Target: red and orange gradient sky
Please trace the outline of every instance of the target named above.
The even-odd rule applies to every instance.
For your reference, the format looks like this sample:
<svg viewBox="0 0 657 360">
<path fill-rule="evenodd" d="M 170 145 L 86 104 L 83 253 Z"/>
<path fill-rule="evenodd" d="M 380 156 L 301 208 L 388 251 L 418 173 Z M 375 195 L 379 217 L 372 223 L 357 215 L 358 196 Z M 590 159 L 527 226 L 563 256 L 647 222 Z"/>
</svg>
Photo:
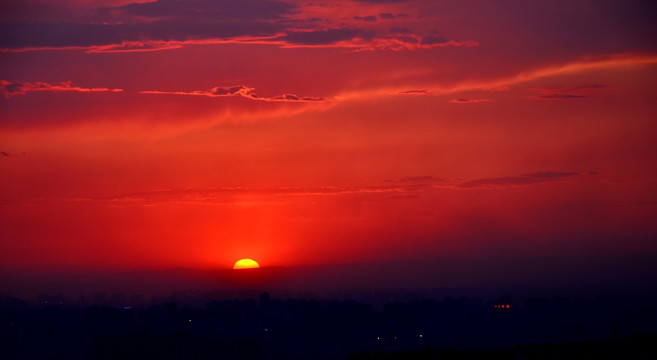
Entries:
<svg viewBox="0 0 657 360">
<path fill-rule="evenodd" d="M 0 7 L 0 264 L 12 267 L 56 267 L 122 269 L 175 267 L 230 268 L 238 258 L 255 258 L 263 267 L 441 258 L 570 257 L 657 252 L 657 29 L 652 1 L 341 0 L 321 2 L 301 0 L 134 0 L 7 0 Z"/>
</svg>

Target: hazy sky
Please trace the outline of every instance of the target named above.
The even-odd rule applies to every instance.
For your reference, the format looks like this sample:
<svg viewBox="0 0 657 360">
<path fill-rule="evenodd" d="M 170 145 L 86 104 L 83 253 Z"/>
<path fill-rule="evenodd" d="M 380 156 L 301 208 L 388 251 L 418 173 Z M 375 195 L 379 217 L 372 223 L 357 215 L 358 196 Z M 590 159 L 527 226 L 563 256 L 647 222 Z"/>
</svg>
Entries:
<svg viewBox="0 0 657 360">
<path fill-rule="evenodd" d="M 650 1 L 606 1 L 446 0 L 440 1 L 360 0 L 314 1 L 222 0 L 148 1 L 112 0 L 8 1 L 0 3 L 0 263 L 9 266 L 52 266 L 112 268 L 155 268 L 181 266 L 230 269 L 237 258 L 252 257 L 264 266 L 443 258 L 627 255 L 657 251 L 657 44 L 656 5 Z"/>
</svg>

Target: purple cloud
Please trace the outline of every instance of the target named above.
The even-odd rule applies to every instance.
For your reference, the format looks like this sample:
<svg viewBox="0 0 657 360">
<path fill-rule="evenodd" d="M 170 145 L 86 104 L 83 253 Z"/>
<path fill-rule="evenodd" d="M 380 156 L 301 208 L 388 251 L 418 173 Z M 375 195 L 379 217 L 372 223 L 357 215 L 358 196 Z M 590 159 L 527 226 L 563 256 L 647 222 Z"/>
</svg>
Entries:
<svg viewBox="0 0 657 360">
<path fill-rule="evenodd" d="M 458 98 L 460 99 L 455 99 L 450 101 L 451 103 L 460 104 L 469 104 L 476 103 L 491 102 L 491 100 L 489 99 L 484 99 L 466 98 Z"/>
<path fill-rule="evenodd" d="M 354 19 L 356 20 L 360 20 L 369 22 L 373 22 L 377 20 L 377 17 L 373 15 L 370 15 L 368 16 L 363 17 L 359 16 L 355 16 Z"/>
<path fill-rule="evenodd" d="M 288 33 L 280 39 L 293 44 L 314 45 L 321 45 L 332 44 L 341 41 L 351 40 L 351 39 L 365 35 L 364 30 L 343 28 L 341 29 L 313 30 L 314 31 L 292 31 Z"/>
<path fill-rule="evenodd" d="M 304 8 L 293 1 L 263 0 L 245 0 L 241 1 L 223 0 L 160 0 L 149 2 L 132 3 L 113 7 L 93 7 L 92 3 L 84 5 L 87 16 L 82 17 L 70 7 L 56 5 L 52 12 L 53 17 L 42 16 L 46 5 L 39 2 L 29 6 L 10 0 L 10 9 L 17 8 L 2 16 L 0 22 L 0 51 L 9 52 L 63 49 L 78 49 L 90 52 L 122 52 L 155 51 L 179 48 L 189 44 L 238 43 L 268 43 L 284 47 L 313 46 L 338 46 L 356 49 L 382 49 L 405 50 L 424 49 L 443 46 L 477 46 L 475 41 L 454 41 L 434 34 L 422 36 L 402 27 L 387 32 L 371 27 L 378 19 L 398 18 L 404 15 L 382 12 L 378 15 L 353 16 L 362 23 L 349 29 L 338 19 L 330 18 L 304 17 Z M 392 3 L 397 1 L 363 1 L 373 3 Z M 377 11 L 383 10 L 381 6 L 374 6 Z"/>
<path fill-rule="evenodd" d="M 162 91 L 156 90 L 140 91 L 141 94 L 168 95 L 181 95 L 194 96 L 217 97 L 242 97 L 253 100 L 273 102 L 318 102 L 332 100 L 328 98 L 318 97 L 300 96 L 293 94 L 286 94 L 269 97 L 262 97 L 255 94 L 255 89 L 244 85 L 237 85 L 233 86 L 221 86 L 215 87 L 210 90 L 182 91 Z"/>
<path fill-rule="evenodd" d="M 493 178 L 485 178 L 472 180 L 459 184 L 458 187 L 466 188 L 489 187 L 501 187 L 518 186 L 531 185 L 555 181 L 560 179 L 579 175 L 575 172 L 556 172 L 549 171 L 545 172 L 540 172 L 524 174 L 517 176 L 512 176 Z"/>
<path fill-rule="evenodd" d="M 529 97 L 531 98 L 541 100 L 560 100 L 569 99 L 584 98 L 588 97 L 588 96 L 576 94 L 562 94 L 556 93 L 554 94 L 550 94 L 535 96 Z"/>
<path fill-rule="evenodd" d="M 5 80 L 0 80 L 0 92 L 6 99 L 16 95 L 24 95 L 30 92 L 63 92 L 67 91 L 78 92 L 119 92 L 124 91 L 121 89 L 99 88 L 94 88 L 75 86 L 72 82 L 68 81 L 59 83 L 35 82 L 13 82 Z"/>
<path fill-rule="evenodd" d="M 399 91 L 396 93 L 400 94 L 415 95 L 425 95 L 430 94 L 433 92 L 431 90 L 427 89 L 413 89 L 409 90 Z"/>
</svg>

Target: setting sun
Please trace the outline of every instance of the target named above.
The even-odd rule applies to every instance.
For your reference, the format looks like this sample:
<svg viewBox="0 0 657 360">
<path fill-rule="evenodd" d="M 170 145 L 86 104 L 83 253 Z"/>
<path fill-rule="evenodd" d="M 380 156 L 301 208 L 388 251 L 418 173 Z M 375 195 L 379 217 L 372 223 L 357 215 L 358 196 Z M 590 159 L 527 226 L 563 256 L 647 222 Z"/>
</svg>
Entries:
<svg viewBox="0 0 657 360">
<path fill-rule="evenodd" d="M 251 259 L 240 259 L 234 264 L 233 269 L 245 269 L 260 268 L 259 264 L 255 261 Z"/>
</svg>

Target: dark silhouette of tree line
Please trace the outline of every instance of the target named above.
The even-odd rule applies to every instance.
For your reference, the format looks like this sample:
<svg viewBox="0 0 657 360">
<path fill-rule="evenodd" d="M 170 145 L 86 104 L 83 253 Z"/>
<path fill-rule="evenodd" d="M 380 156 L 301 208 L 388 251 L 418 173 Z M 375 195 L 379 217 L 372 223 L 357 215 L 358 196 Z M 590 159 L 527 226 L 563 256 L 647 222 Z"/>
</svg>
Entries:
<svg viewBox="0 0 657 360">
<path fill-rule="evenodd" d="M 452 359 L 643 358 L 657 358 L 656 301 L 649 299 L 598 298 L 590 300 L 563 298 L 534 299 L 515 304 L 509 297 L 487 301 L 470 298 L 393 302 L 380 306 L 348 300 L 317 300 L 277 299 L 264 292 L 258 299 L 213 300 L 200 307 L 181 306 L 173 302 L 134 306 L 104 306 L 71 304 L 61 297 L 44 297 L 37 307 L 19 299 L 7 297 L 0 300 L 0 358 L 7 359 L 335 359 Z"/>
</svg>

